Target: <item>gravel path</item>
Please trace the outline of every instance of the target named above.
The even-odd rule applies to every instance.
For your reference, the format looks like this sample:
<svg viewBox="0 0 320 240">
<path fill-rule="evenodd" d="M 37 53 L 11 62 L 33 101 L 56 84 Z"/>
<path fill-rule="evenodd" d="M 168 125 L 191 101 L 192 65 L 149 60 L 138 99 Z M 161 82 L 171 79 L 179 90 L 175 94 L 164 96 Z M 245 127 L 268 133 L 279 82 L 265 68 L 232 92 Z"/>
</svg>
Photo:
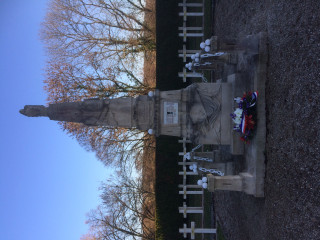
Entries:
<svg viewBox="0 0 320 240">
<path fill-rule="evenodd" d="M 256 240 L 267 239 L 320 239 L 320 129 L 320 0 L 267 0 L 263 1 L 251 0 L 216 0 L 214 31 L 215 35 L 228 38 L 242 37 L 248 34 L 252 34 L 264 31 L 268 32 L 269 48 L 269 54 L 268 77 L 266 86 L 267 120 L 267 169 L 265 183 L 265 199 L 257 199 L 242 193 L 230 192 L 220 192 L 215 194 L 215 207 L 225 235 L 227 239 L 252 239 Z"/>
</svg>

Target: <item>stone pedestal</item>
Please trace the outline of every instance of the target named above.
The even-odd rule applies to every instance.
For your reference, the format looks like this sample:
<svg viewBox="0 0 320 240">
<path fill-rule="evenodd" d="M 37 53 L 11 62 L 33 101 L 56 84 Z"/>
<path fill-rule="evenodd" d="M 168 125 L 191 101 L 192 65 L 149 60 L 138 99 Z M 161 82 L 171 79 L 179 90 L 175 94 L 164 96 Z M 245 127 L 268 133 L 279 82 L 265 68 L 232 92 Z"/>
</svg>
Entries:
<svg viewBox="0 0 320 240">
<path fill-rule="evenodd" d="M 243 183 L 242 179 L 239 175 L 221 176 L 213 176 L 212 174 L 208 174 L 207 176 L 208 180 L 208 189 L 210 192 L 214 192 L 217 190 L 239 191 L 242 191 L 243 189 Z"/>
<path fill-rule="evenodd" d="M 230 117 L 232 110 L 232 103 L 233 99 L 232 92 L 232 83 L 199 83 L 193 84 L 186 88 L 181 90 L 177 90 L 160 92 L 156 92 L 155 99 L 156 104 L 155 109 L 158 110 L 155 115 L 156 122 L 154 126 L 157 135 L 166 135 L 179 137 L 189 139 L 193 142 L 202 144 L 231 145 L 232 121 Z"/>
<path fill-rule="evenodd" d="M 208 144 L 227 145 L 231 145 L 231 137 L 230 133 L 232 132 L 232 124 L 230 114 L 232 111 L 232 103 L 233 99 L 232 94 L 232 85 L 229 83 L 221 83 L 221 89 L 218 97 L 218 101 L 222 103 L 221 104 L 220 112 L 217 118 L 212 127 L 207 129 L 207 130 L 204 134 L 200 135 L 198 142 L 202 144 Z"/>
<path fill-rule="evenodd" d="M 222 176 L 213 176 L 212 174 L 208 174 L 207 176 L 208 180 L 208 189 L 210 192 L 214 192 L 218 190 L 237 191 L 238 191 L 244 192 L 251 195 L 255 195 L 256 191 L 255 186 L 255 180 L 254 176 L 246 172 L 243 172 L 238 175 Z"/>
</svg>

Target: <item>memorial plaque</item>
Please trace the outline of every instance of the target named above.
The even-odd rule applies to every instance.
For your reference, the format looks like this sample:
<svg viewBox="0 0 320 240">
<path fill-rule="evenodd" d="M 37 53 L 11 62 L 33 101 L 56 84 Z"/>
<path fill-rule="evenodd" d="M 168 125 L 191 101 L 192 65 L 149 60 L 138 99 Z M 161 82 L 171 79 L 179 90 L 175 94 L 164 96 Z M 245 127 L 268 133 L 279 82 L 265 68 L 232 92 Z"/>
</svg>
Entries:
<svg viewBox="0 0 320 240">
<path fill-rule="evenodd" d="M 164 119 L 164 124 L 178 124 L 178 103 L 176 102 L 164 102 L 164 115 L 163 113 Z"/>
</svg>

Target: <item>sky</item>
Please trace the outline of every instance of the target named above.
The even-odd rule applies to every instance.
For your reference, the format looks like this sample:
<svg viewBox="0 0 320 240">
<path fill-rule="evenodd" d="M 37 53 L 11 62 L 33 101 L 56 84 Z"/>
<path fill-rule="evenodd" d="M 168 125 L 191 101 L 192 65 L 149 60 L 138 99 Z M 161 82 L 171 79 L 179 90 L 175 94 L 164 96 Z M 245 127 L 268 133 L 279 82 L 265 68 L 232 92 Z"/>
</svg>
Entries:
<svg viewBox="0 0 320 240">
<path fill-rule="evenodd" d="M 47 118 L 29 118 L 20 114 L 19 110 L 26 105 L 38 104 L 46 105 L 46 94 L 43 89 L 44 69 L 46 58 L 43 46 L 39 38 L 40 24 L 44 17 L 48 0 L 0 0 L 0 99 L 0 126 L 1 132 L 0 145 L 0 225 L 1 239 L 6 240 L 49 240 L 78 239 L 89 230 L 85 223 L 86 213 L 95 208 L 100 202 L 98 189 L 102 181 L 106 180 L 111 171 L 95 158 L 93 153 L 86 152 L 77 142 L 61 130 L 57 122 L 51 121 Z"/>
</svg>

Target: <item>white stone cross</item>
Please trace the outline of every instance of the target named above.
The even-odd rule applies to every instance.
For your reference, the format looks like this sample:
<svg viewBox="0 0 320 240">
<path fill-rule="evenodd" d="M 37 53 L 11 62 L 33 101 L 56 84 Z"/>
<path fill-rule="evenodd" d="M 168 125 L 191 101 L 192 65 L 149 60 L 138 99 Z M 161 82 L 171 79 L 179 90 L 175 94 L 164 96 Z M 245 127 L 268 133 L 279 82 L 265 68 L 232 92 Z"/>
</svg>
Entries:
<svg viewBox="0 0 320 240">
<path fill-rule="evenodd" d="M 183 184 L 179 184 L 178 187 L 184 189 L 181 191 L 179 191 L 179 194 L 183 195 L 184 199 L 186 199 L 187 195 L 202 195 L 203 193 L 202 186 L 198 185 L 196 185 L 186 184 L 185 180 Z M 188 192 L 188 189 L 193 189 L 191 188 L 196 189 L 201 189 L 201 191 L 189 190 Z"/>
<path fill-rule="evenodd" d="M 182 162 L 178 162 L 178 165 L 182 165 L 183 166 L 197 164 L 196 162 L 188 162 L 184 161 Z M 180 153 L 179 154 L 180 156 Z M 183 156 L 184 156 L 184 155 L 183 154 Z"/>
<path fill-rule="evenodd" d="M 198 175 L 198 172 L 191 171 L 187 171 L 187 170 L 186 166 L 183 166 L 183 171 L 179 171 L 179 175 L 181 175 L 185 177 L 188 175 Z"/>
<path fill-rule="evenodd" d="M 178 186 L 179 188 L 183 188 L 185 186 L 188 188 L 202 188 L 202 186 L 195 184 L 179 184 Z"/>
<path fill-rule="evenodd" d="M 181 7 L 203 7 L 203 3 L 186 3 L 186 0 L 184 0 L 183 3 L 179 3 L 178 6 Z"/>
<path fill-rule="evenodd" d="M 182 140 L 178 140 L 178 143 L 183 143 L 183 152 L 186 153 L 186 143 L 191 143 L 191 141 L 186 139 L 185 136 Z M 180 153 L 179 154 L 180 156 Z"/>
<path fill-rule="evenodd" d="M 182 58 L 183 58 L 183 62 L 187 62 L 187 57 L 191 57 L 194 54 L 200 51 L 198 50 L 188 50 L 187 51 L 186 46 L 187 45 L 183 44 L 183 48 L 182 50 L 178 50 L 178 56 Z"/>
<path fill-rule="evenodd" d="M 183 197 L 185 200 L 187 197 L 187 195 L 201 195 L 203 194 L 203 190 L 199 191 L 195 191 L 193 190 L 189 191 L 188 192 L 186 184 L 185 186 L 184 186 L 182 191 L 179 191 L 179 194 L 184 196 Z"/>
<path fill-rule="evenodd" d="M 186 181 L 187 175 L 198 175 L 198 172 L 197 171 L 187 172 L 187 170 L 186 165 L 183 165 L 183 171 L 179 171 L 179 175 L 182 175 L 183 177 L 183 184 L 186 185 Z"/>
<path fill-rule="evenodd" d="M 179 33 L 179 36 L 182 37 L 183 37 L 183 42 L 185 42 L 187 41 L 187 37 L 202 37 L 200 38 L 204 37 L 204 36 L 203 32 L 190 32 L 193 31 L 201 31 L 204 29 L 201 27 L 186 27 L 186 22 L 184 22 L 183 25 L 183 27 L 179 27 L 179 30 L 182 30 L 182 33 Z"/>
<path fill-rule="evenodd" d="M 183 185 L 186 186 L 187 179 L 187 175 L 198 175 L 198 174 L 197 170 L 191 172 L 187 172 L 187 170 L 186 165 L 183 165 L 183 171 L 179 171 L 179 175 L 182 175 L 183 177 Z M 195 193 L 191 193 L 187 192 L 189 193 L 185 192 L 188 191 L 185 189 L 187 188 L 183 189 L 183 191 L 180 191 L 179 194 L 183 194 L 186 199 L 186 194 L 194 194 Z M 196 194 L 198 194 L 197 192 Z"/>
<path fill-rule="evenodd" d="M 181 6 L 183 8 L 183 12 L 179 12 L 179 16 L 183 16 L 183 20 L 186 21 L 187 21 L 187 16 L 193 16 L 197 17 L 198 16 L 202 16 L 200 17 L 204 16 L 203 9 L 203 4 L 201 3 L 186 3 L 186 0 L 183 0 L 183 3 L 179 3 L 178 6 Z M 202 11 L 200 12 L 187 12 L 187 8 L 190 7 L 201 7 L 202 9 Z"/>
<path fill-rule="evenodd" d="M 185 223 L 183 228 L 179 228 L 179 233 L 182 233 L 185 239 L 186 237 L 187 239 L 187 234 L 191 234 L 191 239 L 195 239 L 195 234 L 203 233 L 206 234 L 216 234 L 216 229 L 211 229 L 199 228 L 195 228 L 195 222 L 191 222 L 191 226 L 189 229 Z"/>
<path fill-rule="evenodd" d="M 178 75 L 178 76 L 183 78 L 183 82 L 186 82 L 187 78 L 198 78 L 196 77 L 202 78 L 202 74 L 201 73 L 193 72 L 187 72 L 185 67 L 184 69 L 183 67 L 183 72 L 179 72 Z"/>
<path fill-rule="evenodd" d="M 183 206 L 184 207 L 179 207 L 179 213 L 182 213 L 185 219 L 188 216 L 186 215 L 190 213 L 203 214 L 203 207 L 187 207 L 186 203 L 184 201 Z"/>
<path fill-rule="evenodd" d="M 191 140 L 187 140 L 185 136 L 182 140 L 178 140 L 178 143 L 183 143 L 185 147 L 186 142 L 187 143 L 192 143 L 192 141 Z"/>
</svg>

